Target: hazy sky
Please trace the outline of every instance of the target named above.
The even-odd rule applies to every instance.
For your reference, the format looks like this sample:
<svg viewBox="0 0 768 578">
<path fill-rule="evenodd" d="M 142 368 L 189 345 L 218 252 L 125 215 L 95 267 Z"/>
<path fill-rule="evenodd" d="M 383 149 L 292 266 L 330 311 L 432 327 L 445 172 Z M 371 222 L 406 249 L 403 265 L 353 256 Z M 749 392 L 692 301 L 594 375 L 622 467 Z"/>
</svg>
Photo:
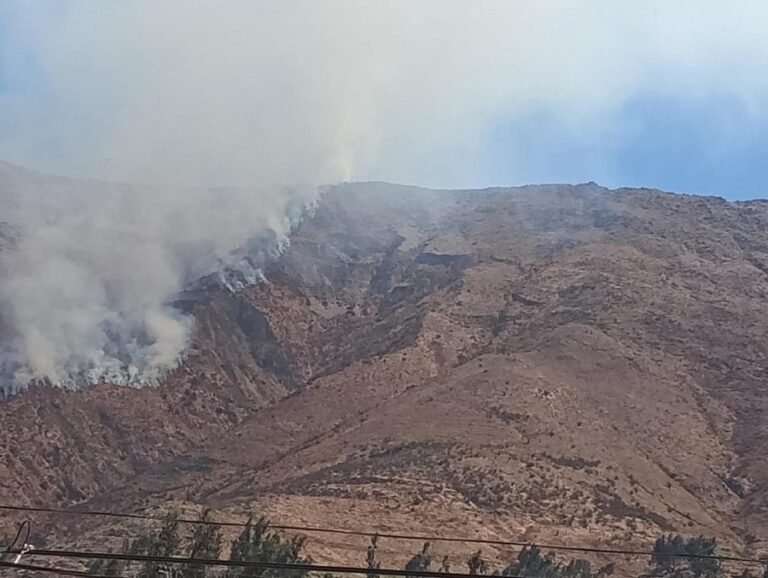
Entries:
<svg viewBox="0 0 768 578">
<path fill-rule="evenodd" d="M 61 180 L 37 180 L 5 170 L 0 190 L 0 221 L 8 221 L 18 240 L 0 255 L 0 324 L 7 334 L 0 346 L 0 388 L 15 389 L 39 377 L 74 386 L 101 381 L 136 384 L 155 382 L 180 361 L 193 335 L 193 320 L 168 304 L 190 281 L 206 274 L 219 274 L 225 286 L 258 281 L 264 252 L 279 251 L 320 184 L 349 180 L 378 180 L 455 188 L 549 182 L 597 182 L 610 186 L 645 186 L 743 199 L 764 195 L 768 165 L 768 1 L 489 0 L 0 0 L 0 159 L 55 173 L 161 185 L 135 188 Z M 292 192 L 274 183 L 301 183 Z M 212 189 L 211 185 L 264 185 Z"/>
<path fill-rule="evenodd" d="M 0 0 L 0 158 L 51 171 L 123 179 L 194 184 L 378 179 L 448 187 L 593 180 L 609 186 L 639 185 L 741 198 L 766 196 L 768 137 L 768 3 L 762 1 L 491 1 L 412 0 L 392 1 L 102 1 Z"/>
</svg>

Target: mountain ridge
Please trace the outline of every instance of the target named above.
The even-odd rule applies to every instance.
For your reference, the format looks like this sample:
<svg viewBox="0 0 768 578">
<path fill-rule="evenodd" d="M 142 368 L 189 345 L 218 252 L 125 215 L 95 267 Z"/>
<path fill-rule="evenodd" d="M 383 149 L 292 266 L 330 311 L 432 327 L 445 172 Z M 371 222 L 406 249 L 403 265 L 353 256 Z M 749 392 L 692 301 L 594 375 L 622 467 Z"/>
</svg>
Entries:
<svg viewBox="0 0 768 578">
<path fill-rule="evenodd" d="M 107 504 L 132 512 L 174 503 L 212 506 L 224 513 L 262 511 L 282 521 L 342 526 L 350 519 L 367 520 L 366 527 L 418 529 L 484 535 L 524 535 L 532 540 L 553 541 L 563 532 L 588 543 L 630 543 L 670 531 L 714 535 L 736 551 L 765 548 L 768 464 L 759 449 L 768 439 L 765 421 L 768 306 L 768 206 L 764 203 L 732 203 L 713 197 L 682 196 L 648 189 L 606 189 L 594 184 L 438 192 L 403 186 L 359 183 L 339 185 L 324 195 L 314 216 L 299 227 L 282 257 L 265 269 L 266 281 L 233 294 L 215 291 L 193 306 L 199 332 L 188 361 L 157 388 L 136 390 L 104 385 L 77 392 L 34 388 L 0 406 L 0 413 L 15 441 L 5 441 L 0 463 L 1 499 L 39 504 Z M 332 560 L 332 542 L 318 540 L 316 556 Z M 357 557 L 366 544 L 352 544 Z M 79 538 L 92 541 L 96 529 Z"/>
</svg>

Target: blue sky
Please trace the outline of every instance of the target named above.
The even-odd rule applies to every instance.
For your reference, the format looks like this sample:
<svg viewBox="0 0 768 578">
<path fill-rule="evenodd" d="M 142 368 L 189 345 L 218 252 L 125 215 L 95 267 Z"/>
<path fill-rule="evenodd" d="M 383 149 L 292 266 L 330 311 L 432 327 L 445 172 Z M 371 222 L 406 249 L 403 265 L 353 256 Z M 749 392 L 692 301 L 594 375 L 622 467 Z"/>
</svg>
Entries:
<svg viewBox="0 0 768 578">
<path fill-rule="evenodd" d="M 575 5 L 556 0 L 535 3 L 438 1 L 382 3 L 364 6 L 348 0 L 233 2 L 125 2 L 0 0 L 0 158 L 62 173 L 109 178 L 197 182 L 376 179 L 445 187 L 475 187 L 529 183 L 596 181 L 609 187 L 640 186 L 742 199 L 768 196 L 768 80 L 768 42 L 762 29 L 768 10 L 760 1 L 702 2 L 694 14 L 686 3 L 650 1 L 640 6 L 591 0 Z"/>
<path fill-rule="evenodd" d="M 715 195 L 737 200 L 768 196 L 768 124 L 765 117 L 753 114 L 739 98 L 722 92 L 689 95 L 636 94 L 591 130 L 575 131 L 550 111 L 544 110 L 491 127 L 484 148 L 487 155 L 482 171 L 491 181 L 502 183 L 515 179 L 530 183 L 551 182 L 581 182 L 596 181 L 608 187 L 637 186 L 657 188 L 678 192 Z"/>
</svg>

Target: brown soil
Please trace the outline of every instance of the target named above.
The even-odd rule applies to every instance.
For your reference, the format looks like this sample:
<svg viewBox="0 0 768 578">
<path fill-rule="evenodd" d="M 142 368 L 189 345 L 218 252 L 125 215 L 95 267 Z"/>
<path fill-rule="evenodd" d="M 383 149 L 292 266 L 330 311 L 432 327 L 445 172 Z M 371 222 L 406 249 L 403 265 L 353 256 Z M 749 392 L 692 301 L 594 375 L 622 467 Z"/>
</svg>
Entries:
<svg viewBox="0 0 768 578">
<path fill-rule="evenodd" d="M 198 318 L 197 342 L 186 363 L 160 387 L 140 390 L 103 385 L 77 392 L 35 387 L 0 406 L 0 501 L 154 512 L 173 502 L 192 509 L 207 504 L 229 518 L 262 511 L 279 523 L 645 548 L 661 531 L 717 536 L 731 552 L 763 554 L 768 547 L 768 432 L 765 411 L 768 406 L 768 204 L 669 194 L 652 190 L 608 190 L 593 184 L 442 192 L 368 182 L 338 186 L 325 195 L 315 216 L 294 235 L 290 248 L 267 273 L 268 282 L 234 295 L 214 289 L 185 304 Z M 84 523 L 38 517 L 59 543 L 92 543 L 120 526 L 115 522 Z M 312 535 L 309 548 L 318 561 L 361 562 L 365 540 Z M 383 544 L 385 562 L 400 565 L 419 545 Z"/>
</svg>

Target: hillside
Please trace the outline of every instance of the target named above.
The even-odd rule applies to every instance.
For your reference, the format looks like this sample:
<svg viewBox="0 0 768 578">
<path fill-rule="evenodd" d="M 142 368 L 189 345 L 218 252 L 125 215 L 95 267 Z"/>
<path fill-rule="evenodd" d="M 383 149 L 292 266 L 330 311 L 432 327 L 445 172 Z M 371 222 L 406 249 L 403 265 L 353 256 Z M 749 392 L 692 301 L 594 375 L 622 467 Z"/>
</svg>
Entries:
<svg viewBox="0 0 768 578">
<path fill-rule="evenodd" d="M 337 185 L 324 195 L 314 216 L 299 228 L 283 256 L 266 271 L 267 281 L 232 294 L 221 288 L 202 286 L 179 296 L 177 306 L 193 312 L 197 321 L 194 346 L 184 364 L 157 388 L 132 389 L 105 384 L 74 392 L 36 386 L 0 405 L 0 501 L 41 505 L 82 503 L 94 508 L 142 512 L 174 501 L 189 507 L 204 504 L 235 516 L 255 509 L 283 523 L 490 537 L 519 537 L 532 541 L 645 546 L 664 530 L 717 536 L 734 551 L 766 551 L 768 408 L 768 202 L 730 203 L 718 199 L 631 189 L 610 190 L 591 184 L 440 192 L 378 183 Z M 359 560 L 365 542 L 313 536 L 313 553 L 319 560 Z M 78 525 L 77 541 L 93 541 L 106 527 Z M 62 523 L 53 531 L 60 540 L 73 540 Z M 391 545 L 391 556 L 401 556 L 404 545 Z"/>
</svg>

